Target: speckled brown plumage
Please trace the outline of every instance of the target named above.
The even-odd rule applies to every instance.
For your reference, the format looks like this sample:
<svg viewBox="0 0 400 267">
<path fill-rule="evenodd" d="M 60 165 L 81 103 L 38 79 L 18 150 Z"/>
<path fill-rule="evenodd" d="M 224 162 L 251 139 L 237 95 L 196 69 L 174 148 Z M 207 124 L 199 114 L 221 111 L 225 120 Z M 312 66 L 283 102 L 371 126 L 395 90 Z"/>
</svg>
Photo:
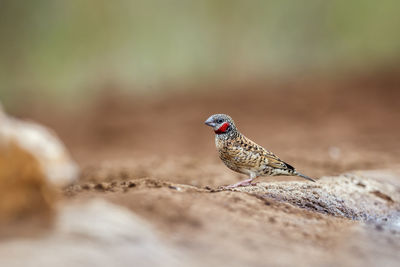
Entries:
<svg viewBox="0 0 400 267">
<path fill-rule="evenodd" d="M 215 133 L 215 141 L 219 156 L 226 166 L 232 170 L 241 173 L 249 175 L 250 179 L 234 185 L 232 187 L 247 185 L 255 178 L 260 176 L 291 175 L 298 176 L 314 182 L 312 179 L 296 171 L 295 168 L 281 160 L 275 155 L 249 139 L 243 135 L 238 131 L 232 118 L 224 114 L 214 114 L 207 119 L 205 123 L 213 128 Z"/>
</svg>

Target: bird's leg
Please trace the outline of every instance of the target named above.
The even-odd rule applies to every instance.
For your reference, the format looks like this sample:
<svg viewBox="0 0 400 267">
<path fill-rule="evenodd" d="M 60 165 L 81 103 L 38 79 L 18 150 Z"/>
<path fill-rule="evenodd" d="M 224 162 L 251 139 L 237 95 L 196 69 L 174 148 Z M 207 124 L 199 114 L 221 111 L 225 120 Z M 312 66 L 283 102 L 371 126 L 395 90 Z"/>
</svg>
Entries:
<svg viewBox="0 0 400 267">
<path fill-rule="evenodd" d="M 250 176 L 251 180 L 252 179 L 250 183 L 250 185 L 254 186 L 257 185 L 257 182 L 251 182 L 254 181 L 257 177 L 258 176 L 254 173 L 251 173 Z"/>
<path fill-rule="evenodd" d="M 250 178 L 234 184 L 226 186 L 225 188 L 234 188 L 244 186 L 252 185 L 252 183 L 251 182 L 257 177 L 255 173 L 250 173 Z"/>
<path fill-rule="evenodd" d="M 238 187 L 251 185 L 251 181 L 254 179 L 252 178 L 248 179 L 247 179 L 237 183 L 230 185 L 224 187 L 226 188 L 234 188 Z"/>
</svg>

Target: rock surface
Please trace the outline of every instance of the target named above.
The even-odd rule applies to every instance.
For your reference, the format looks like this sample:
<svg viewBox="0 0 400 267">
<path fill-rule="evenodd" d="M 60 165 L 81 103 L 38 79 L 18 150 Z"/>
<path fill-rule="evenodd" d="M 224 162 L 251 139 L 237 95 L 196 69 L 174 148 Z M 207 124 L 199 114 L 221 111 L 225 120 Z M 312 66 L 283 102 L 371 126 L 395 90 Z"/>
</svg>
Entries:
<svg viewBox="0 0 400 267">
<path fill-rule="evenodd" d="M 83 181 L 79 184 L 69 187 L 66 191 L 67 196 L 75 201 L 84 203 L 93 197 L 101 197 L 131 210 L 153 225 L 155 232 L 169 247 L 185 256 L 190 265 L 210 266 L 338 266 L 397 266 L 400 259 L 398 252 L 400 248 L 400 208 L 399 204 L 400 176 L 399 171 L 356 171 L 333 177 L 323 177 L 315 183 L 282 181 L 278 182 L 260 183 L 255 186 L 243 187 L 232 190 L 221 190 L 217 188 L 201 188 L 159 180 L 154 178 L 130 179 L 113 168 L 106 176 L 100 167 L 94 174 L 108 177 L 113 172 L 113 181 L 99 182 L 91 176 L 90 181 Z"/>
<path fill-rule="evenodd" d="M 273 199 L 284 202 L 309 210 L 331 215 L 345 217 L 354 220 L 371 221 L 388 220 L 394 215 L 396 211 L 400 212 L 400 189 L 396 175 L 391 172 L 385 171 L 362 171 L 349 173 L 334 177 L 324 177 L 319 179 L 317 183 L 306 182 L 284 182 L 271 184 L 269 183 L 260 183 L 254 186 L 236 188 L 234 191 L 247 192 L 258 196 L 265 199 Z"/>
</svg>

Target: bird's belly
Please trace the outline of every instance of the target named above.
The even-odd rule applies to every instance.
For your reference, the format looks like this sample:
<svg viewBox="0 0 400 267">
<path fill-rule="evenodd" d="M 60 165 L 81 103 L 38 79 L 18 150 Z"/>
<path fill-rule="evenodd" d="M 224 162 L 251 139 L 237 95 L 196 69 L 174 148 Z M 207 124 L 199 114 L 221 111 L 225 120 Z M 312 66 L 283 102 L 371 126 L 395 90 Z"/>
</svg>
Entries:
<svg viewBox="0 0 400 267">
<path fill-rule="evenodd" d="M 240 173 L 250 175 L 250 173 L 254 173 L 255 174 L 260 175 L 259 172 L 260 170 L 258 166 L 257 168 L 257 164 L 249 164 L 249 162 L 245 162 L 243 159 L 239 158 L 235 155 L 225 151 L 220 151 L 219 156 L 220 158 L 227 167 L 232 170 Z"/>
<path fill-rule="evenodd" d="M 225 157 L 220 155 L 220 158 L 225 165 L 229 168 L 235 171 L 237 171 L 237 169 L 238 169 L 236 165 L 232 163 L 229 159 Z"/>
<path fill-rule="evenodd" d="M 230 169 L 236 172 L 242 173 L 246 173 L 244 172 L 243 172 L 242 168 L 238 168 L 240 167 L 238 166 L 230 155 L 226 153 L 219 153 L 219 156 L 223 163 Z"/>
</svg>

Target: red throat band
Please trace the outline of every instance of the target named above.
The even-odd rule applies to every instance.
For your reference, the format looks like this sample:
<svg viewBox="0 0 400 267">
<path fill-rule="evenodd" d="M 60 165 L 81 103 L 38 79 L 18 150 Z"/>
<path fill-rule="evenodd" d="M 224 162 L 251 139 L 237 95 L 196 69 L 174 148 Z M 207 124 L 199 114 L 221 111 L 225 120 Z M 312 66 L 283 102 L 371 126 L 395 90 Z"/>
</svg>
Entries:
<svg viewBox="0 0 400 267">
<path fill-rule="evenodd" d="M 225 133 L 227 129 L 230 125 L 228 122 L 225 122 L 222 126 L 215 131 L 216 134 L 220 134 Z"/>
</svg>

